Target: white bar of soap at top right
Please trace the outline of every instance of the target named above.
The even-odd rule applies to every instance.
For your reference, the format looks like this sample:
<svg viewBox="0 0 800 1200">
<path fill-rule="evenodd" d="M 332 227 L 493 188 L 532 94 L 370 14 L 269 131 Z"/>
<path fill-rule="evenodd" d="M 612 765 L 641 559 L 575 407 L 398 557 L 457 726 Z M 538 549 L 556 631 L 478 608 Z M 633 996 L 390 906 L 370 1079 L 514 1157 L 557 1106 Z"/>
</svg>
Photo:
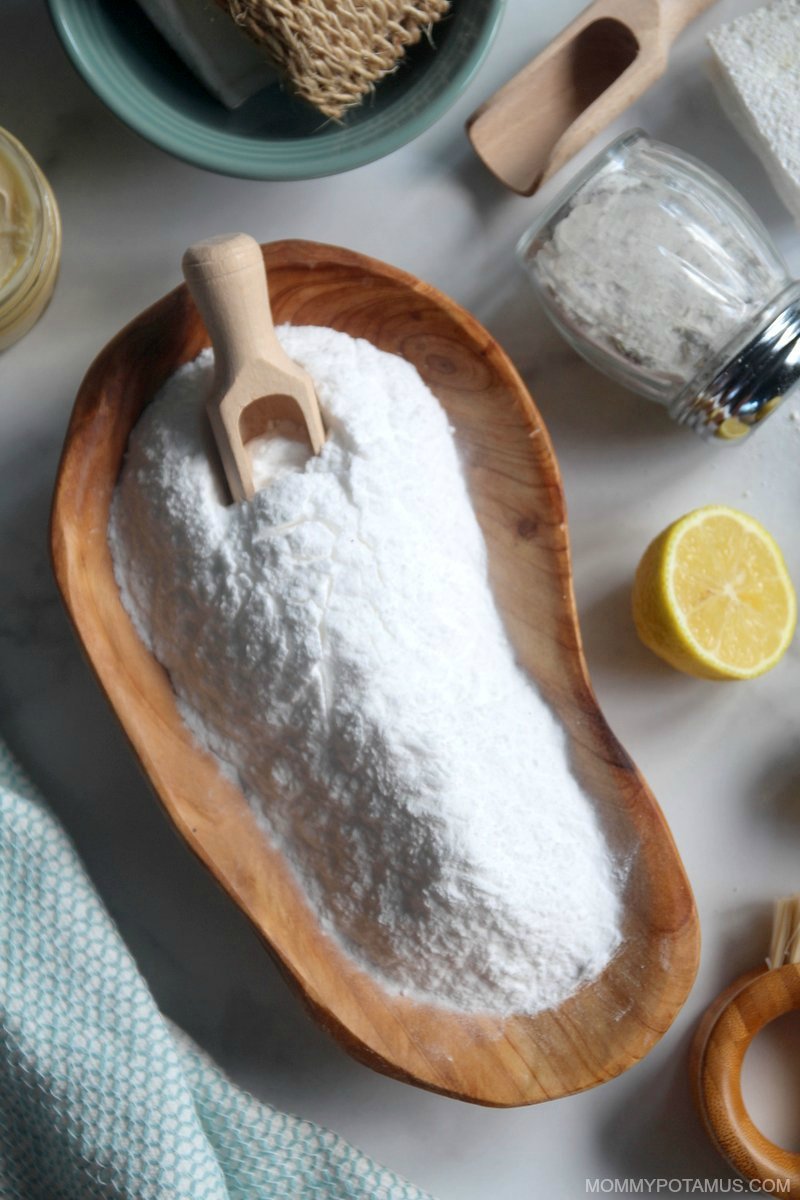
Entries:
<svg viewBox="0 0 800 1200">
<path fill-rule="evenodd" d="M 708 40 L 713 55 L 711 75 L 724 109 L 743 137 L 760 159 L 778 194 L 795 219 L 800 224 L 800 0 L 773 0 L 773 2 L 744 15 L 711 33 Z"/>
</svg>

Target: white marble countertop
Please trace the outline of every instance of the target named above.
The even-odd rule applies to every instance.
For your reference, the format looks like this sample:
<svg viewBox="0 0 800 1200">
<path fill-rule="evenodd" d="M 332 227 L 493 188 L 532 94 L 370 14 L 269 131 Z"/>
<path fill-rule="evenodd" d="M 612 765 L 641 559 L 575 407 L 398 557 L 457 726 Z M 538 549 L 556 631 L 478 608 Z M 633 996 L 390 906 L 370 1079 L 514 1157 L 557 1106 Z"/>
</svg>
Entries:
<svg viewBox="0 0 800 1200">
<path fill-rule="evenodd" d="M 532 1196 L 583 1197 L 586 1178 L 732 1179 L 708 1143 L 690 1104 L 686 1067 L 687 1044 L 699 1014 L 720 987 L 764 955 L 772 898 L 800 885 L 800 748 L 797 731 L 800 641 L 774 673 L 745 686 L 703 683 L 674 674 L 639 645 L 628 616 L 631 573 L 647 541 L 668 522 L 697 504 L 719 501 L 742 507 L 768 524 L 800 582 L 800 427 L 782 410 L 745 446 L 719 451 L 671 425 L 660 411 L 604 382 L 547 328 L 511 259 L 516 238 L 552 193 L 527 201 L 502 192 L 473 156 L 462 129 L 470 110 L 538 50 L 581 5 L 579 0 L 509 0 L 507 17 L 487 64 L 460 103 L 431 131 L 385 160 L 331 180 L 269 185 L 218 177 L 173 160 L 122 127 L 73 73 L 50 27 L 42 0 L 5 0 L 0 11 L 0 121 L 27 144 L 52 180 L 65 218 L 63 270 L 55 300 L 36 329 L 1 359 L 0 380 L 0 731 L 48 797 L 68 829 L 165 1012 L 187 1029 L 237 1079 L 266 1100 L 329 1125 L 443 1200 L 523 1200 Z M 577 596 L 589 664 L 600 701 L 614 730 L 647 776 L 668 817 L 696 892 L 705 940 L 699 979 L 678 1022 L 649 1057 L 627 1074 L 591 1093 L 526 1110 L 490 1111 L 438 1097 L 381 1077 L 352 1061 L 305 1017 L 247 924 L 170 830 L 74 642 L 51 578 L 46 542 L 49 499 L 61 441 L 78 382 L 97 351 L 128 319 L 176 283 L 185 245 L 220 228 L 245 228 L 261 240 L 297 236 L 343 244 L 393 262 L 441 287 L 482 319 L 520 366 L 549 426 L 561 464 L 569 507 Z M 794 268 L 800 271 L 800 240 L 755 160 L 720 112 L 704 70 L 706 29 L 752 6 L 749 0 L 722 0 L 680 40 L 667 75 L 615 128 L 636 125 L 703 158 L 736 184 L 766 220 Z M 798 1140 L 798 1112 L 776 1081 L 790 1043 L 773 1038 L 749 1069 L 747 1098 L 770 1134 Z"/>
</svg>

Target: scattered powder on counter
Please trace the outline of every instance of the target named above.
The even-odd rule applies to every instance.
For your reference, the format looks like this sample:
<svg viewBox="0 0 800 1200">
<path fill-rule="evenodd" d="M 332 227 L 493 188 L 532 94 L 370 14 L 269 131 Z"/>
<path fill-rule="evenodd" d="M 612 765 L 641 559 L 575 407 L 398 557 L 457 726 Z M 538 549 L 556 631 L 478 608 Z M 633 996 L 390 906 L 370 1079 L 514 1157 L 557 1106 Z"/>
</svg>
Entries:
<svg viewBox="0 0 800 1200">
<path fill-rule="evenodd" d="M 252 502 L 228 507 L 211 463 L 204 405 L 213 366 L 208 350 L 173 376 L 137 423 L 113 505 L 109 536 L 122 598 L 142 637 L 170 674 L 185 719 L 195 735 L 238 780 L 268 834 L 286 854 L 324 926 L 357 962 L 391 989 L 464 1011 L 534 1012 L 557 1004 L 602 970 L 619 945 L 621 868 L 606 843 L 592 804 L 570 773 L 564 733 L 515 658 L 488 583 L 486 551 L 443 410 L 408 362 L 329 329 L 285 327 L 278 332 L 286 349 L 314 378 L 330 437 L 318 458 L 283 436 L 260 442 L 254 455 L 259 491 Z"/>
<path fill-rule="evenodd" d="M 796 220 L 800 223 L 800 129 L 797 116 L 800 103 L 800 0 L 778 0 L 744 14 L 713 32 L 708 39 L 712 54 L 712 78 L 724 108 L 739 131 L 762 162 L 777 192 Z"/>
<path fill-rule="evenodd" d="M 702 202 L 683 190 L 668 203 L 662 195 L 664 182 L 641 179 L 617 170 L 606 170 L 577 192 L 569 214 L 556 225 L 552 238 L 535 253 L 535 265 L 542 284 L 581 331 L 607 350 L 646 367 L 677 388 L 690 382 L 698 371 L 786 282 L 754 253 L 746 250 L 738 233 L 720 225 L 713 240 L 706 235 L 711 219 Z M 682 219 L 676 221 L 675 206 L 681 209 Z"/>
</svg>

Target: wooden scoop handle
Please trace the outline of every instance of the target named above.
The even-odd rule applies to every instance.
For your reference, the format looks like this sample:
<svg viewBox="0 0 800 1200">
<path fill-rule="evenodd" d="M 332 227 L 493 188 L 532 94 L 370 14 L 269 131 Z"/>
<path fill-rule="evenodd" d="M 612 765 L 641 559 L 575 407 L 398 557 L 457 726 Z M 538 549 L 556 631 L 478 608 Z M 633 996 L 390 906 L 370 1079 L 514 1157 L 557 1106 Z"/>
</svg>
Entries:
<svg viewBox="0 0 800 1200">
<path fill-rule="evenodd" d="M 259 244 L 249 235 L 237 233 L 214 237 L 192 244 L 184 254 L 182 264 L 184 276 L 210 336 L 215 356 L 215 391 L 220 395 L 227 393 L 256 360 L 265 360 L 292 373 L 296 368 L 281 347 L 274 330 L 263 258 Z"/>
<path fill-rule="evenodd" d="M 754 1038 L 768 1023 L 789 1012 L 800 1009 L 800 964 L 789 964 L 776 969 L 749 973 L 726 990 L 712 1005 L 698 1028 L 691 1051 L 690 1066 L 695 1099 L 709 1134 L 719 1151 L 743 1177 L 757 1181 L 774 1193 L 800 1200 L 800 1155 L 786 1151 L 769 1140 L 758 1130 L 747 1112 L 741 1092 L 741 1071 L 746 1052 Z M 788 1180 L 789 1191 L 773 1192 L 776 1181 L 784 1188 Z"/>
<path fill-rule="evenodd" d="M 215 237 L 191 245 L 183 257 L 183 274 L 211 338 L 215 359 L 214 385 L 207 405 L 210 422 L 232 497 L 237 502 L 253 498 L 255 490 L 251 461 L 242 436 L 246 425 L 252 431 L 269 423 L 268 419 L 294 418 L 304 423 L 314 454 L 319 454 L 325 441 L 325 431 L 312 379 L 285 352 L 277 339 L 271 312 L 265 266 L 260 245 L 248 235 L 239 233 Z"/>
</svg>

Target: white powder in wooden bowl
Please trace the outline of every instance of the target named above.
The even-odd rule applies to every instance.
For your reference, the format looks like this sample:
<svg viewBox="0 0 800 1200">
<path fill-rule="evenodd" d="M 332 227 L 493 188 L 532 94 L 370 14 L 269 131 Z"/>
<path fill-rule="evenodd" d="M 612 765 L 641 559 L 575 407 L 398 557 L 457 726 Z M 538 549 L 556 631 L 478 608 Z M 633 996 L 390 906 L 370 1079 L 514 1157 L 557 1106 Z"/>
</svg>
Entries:
<svg viewBox="0 0 800 1200">
<path fill-rule="evenodd" d="M 288 858 L 323 926 L 356 961 L 390 989 L 463 1011 L 534 1012 L 556 1005 L 602 970 L 619 944 L 619 875 L 591 804 L 570 773 L 565 735 L 516 659 L 489 588 L 486 551 L 444 412 L 410 363 L 327 328 L 283 328 L 279 333 L 289 355 L 307 368 L 316 384 L 329 436 L 321 456 L 311 458 L 294 442 L 280 437 L 254 455 L 262 489 L 251 502 L 228 507 L 212 464 L 204 407 L 213 364 L 209 351 L 179 371 L 145 412 L 133 433 L 113 506 L 109 536 L 123 601 L 142 637 L 169 673 L 185 719 L 199 742 L 234 773 L 268 834 Z"/>
</svg>

